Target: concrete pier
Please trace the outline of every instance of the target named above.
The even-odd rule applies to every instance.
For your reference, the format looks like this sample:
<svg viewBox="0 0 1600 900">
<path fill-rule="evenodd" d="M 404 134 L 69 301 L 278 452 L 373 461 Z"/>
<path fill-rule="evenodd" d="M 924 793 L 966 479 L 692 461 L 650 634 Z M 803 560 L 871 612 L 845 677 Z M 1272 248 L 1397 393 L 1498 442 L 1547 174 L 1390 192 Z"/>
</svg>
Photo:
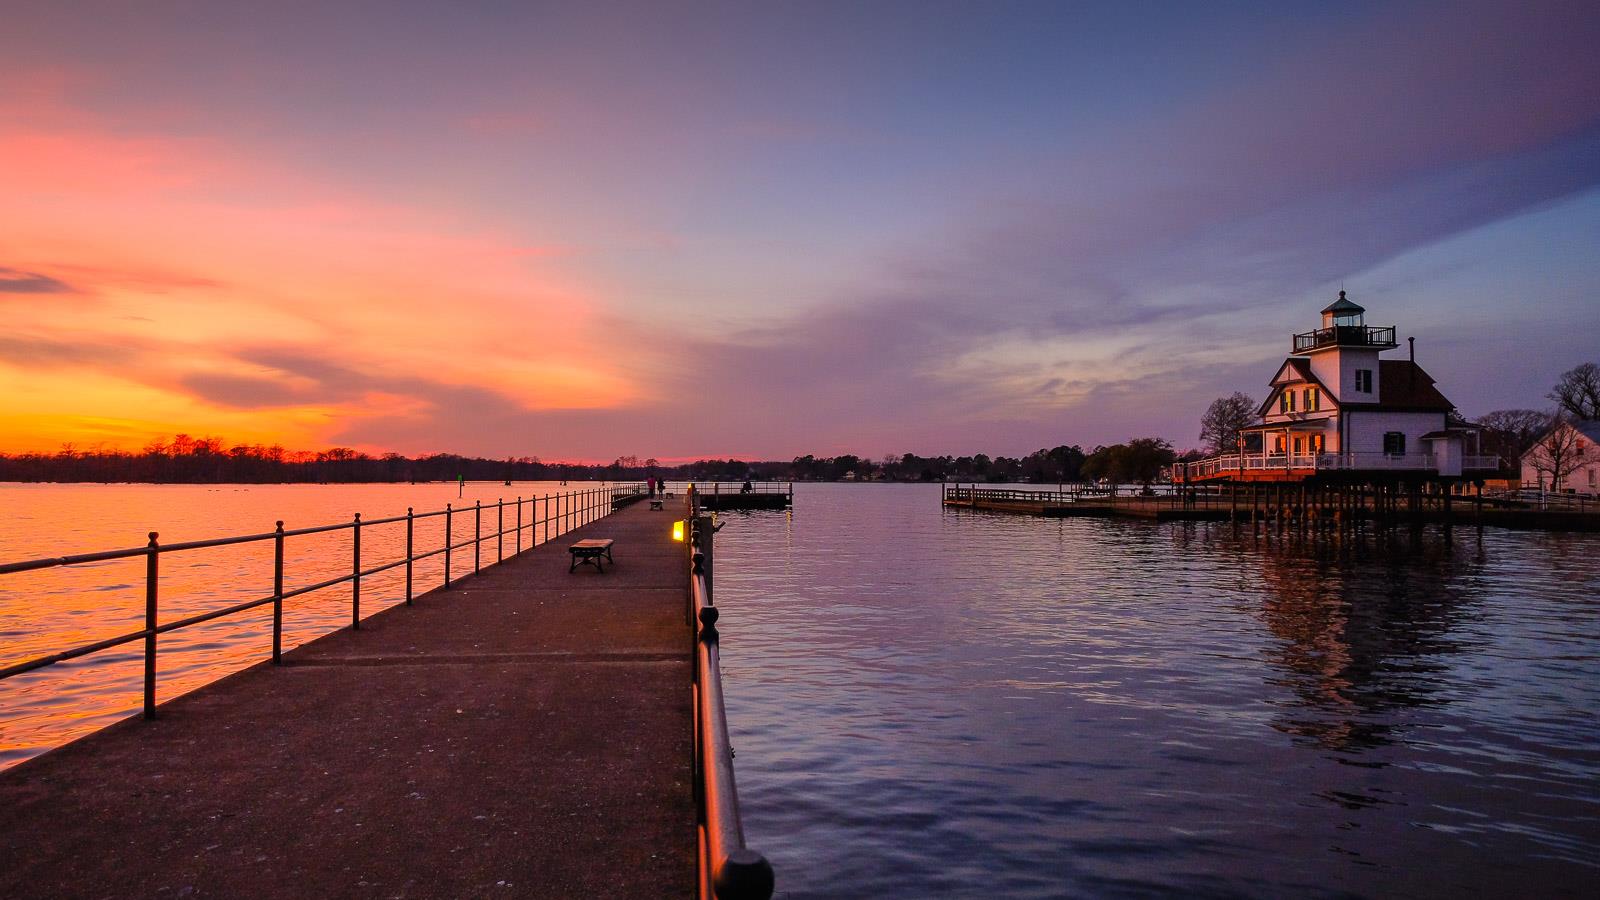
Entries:
<svg viewBox="0 0 1600 900">
<path fill-rule="evenodd" d="M 696 810 L 692 787 L 692 642 L 686 616 L 687 564 L 683 547 L 670 539 L 674 511 L 650 511 L 639 503 L 405 606 L 398 606 L 286 654 L 283 666 L 259 665 L 162 705 L 154 721 L 131 719 L 0 773 L 0 897 L 57 897 L 683 897 L 696 890 Z M 568 543 L 586 537 L 613 537 L 615 565 L 568 574 Z"/>
</svg>

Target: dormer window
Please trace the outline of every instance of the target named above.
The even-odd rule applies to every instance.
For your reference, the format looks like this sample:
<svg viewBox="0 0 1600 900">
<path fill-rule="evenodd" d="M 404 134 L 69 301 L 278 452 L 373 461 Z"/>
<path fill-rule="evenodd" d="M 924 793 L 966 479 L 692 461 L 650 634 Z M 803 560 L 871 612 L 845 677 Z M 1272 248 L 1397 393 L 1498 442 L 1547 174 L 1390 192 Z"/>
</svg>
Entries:
<svg viewBox="0 0 1600 900">
<path fill-rule="evenodd" d="M 1304 389 L 1303 404 L 1304 410 L 1308 412 L 1318 411 L 1319 407 L 1319 393 L 1317 389 L 1313 387 L 1308 387 Z"/>
<path fill-rule="evenodd" d="M 1284 389 L 1280 395 L 1280 413 L 1290 413 L 1296 410 L 1295 392 L 1291 389 Z"/>
</svg>

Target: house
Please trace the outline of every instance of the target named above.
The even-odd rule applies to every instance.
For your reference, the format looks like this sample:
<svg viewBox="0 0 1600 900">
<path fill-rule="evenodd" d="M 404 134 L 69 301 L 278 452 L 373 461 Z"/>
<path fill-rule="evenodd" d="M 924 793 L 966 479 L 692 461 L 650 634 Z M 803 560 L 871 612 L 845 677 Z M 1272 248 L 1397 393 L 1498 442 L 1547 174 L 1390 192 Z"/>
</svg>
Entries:
<svg viewBox="0 0 1600 900">
<path fill-rule="evenodd" d="M 1600 495 L 1600 420 L 1568 420 L 1561 422 L 1520 459 L 1523 486 L 1545 490 Z"/>
<path fill-rule="evenodd" d="M 1243 429 L 1237 451 L 1187 465 L 1187 480 L 1300 480 L 1325 472 L 1396 472 L 1447 479 L 1484 476 L 1497 469 L 1498 459 L 1480 454 L 1478 429 L 1461 421 L 1452 402 L 1440 392 L 1434 379 L 1413 359 L 1382 359 L 1382 354 L 1397 347 L 1395 326 L 1367 326 L 1364 309 L 1340 291 L 1338 299 L 1321 311 L 1321 328 L 1292 336 L 1291 351 L 1269 382 L 1270 392 L 1258 411 L 1260 422 Z"/>
</svg>

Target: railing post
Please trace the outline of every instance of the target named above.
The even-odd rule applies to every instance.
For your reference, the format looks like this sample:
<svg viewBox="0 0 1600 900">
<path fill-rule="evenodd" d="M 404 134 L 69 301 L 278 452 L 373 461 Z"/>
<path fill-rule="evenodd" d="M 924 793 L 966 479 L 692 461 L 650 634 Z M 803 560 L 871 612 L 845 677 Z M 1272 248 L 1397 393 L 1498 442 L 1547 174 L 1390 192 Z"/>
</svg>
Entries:
<svg viewBox="0 0 1600 900">
<path fill-rule="evenodd" d="M 352 585 L 352 628 L 358 630 L 360 626 L 360 591 L 361 569 L 361 517 L 359 512 L 354 515 L 353 532 L 353 562 Z"/>
<path fill-rule="evenodd" d="M 706 603 L 714 605 L 713 579 L 714 571 L 714 535 L 716 530 L 713 517 L 703 516 L 699 518 L 702 524 L 698 530 L 701 540 L 699 549 L 703 556 L 703 572 L 705 585 Z"/>
<path fill-rule="evenodd" d="M 474 564 L 473 571 L 476 575 L 480 570 L 481 528 L 481 501 L 475 501 L 475 525 L 474 554 Z"/>
<path fill-rule="evenodd" d="M 498 498 L 497 503 L 497 563 L 503 561 L 503 502 L 503 498 Z"/>
<path fill-rule="evenodd" d="M 413 568 L 414 546 L 414 515 L 412 507 L 408 507 L 406 524 L 405 571 L 405 599 L 406 605 L 412 605 L 413 597 Z"/>
<path fill-rule="evenodd" d="M 158 570 L 159 548 L 157 532 L 150 532 L 147 553 L 147 566 L 144 677 L 143 715 L 147 719 L 155 718 L 155 694 L 158 611 Z"/>
<path fill-rule="evenodd" d="M 523 528 L 522 523 L 522 499 L 519 495 L 516 499 L 516 555 L 520 556 L 522 549 Z"/>
<path fill-rule="evenodd" d="M 274 543 L 274 588 L 272 651 L 272 661 L 275 666 L 281 664 L 281 650 L 283 599 L 284 540 L 284 525 L 280 519 L 276 524 Z"/>
<path fill-rule="evenodd" d="M 444 566 L 444 588 L 448 589 L 450 585 L 450 569 L 453 539 L 452 534 L 452 505 L 447 503 L 445 514 Z"/>
</svg>

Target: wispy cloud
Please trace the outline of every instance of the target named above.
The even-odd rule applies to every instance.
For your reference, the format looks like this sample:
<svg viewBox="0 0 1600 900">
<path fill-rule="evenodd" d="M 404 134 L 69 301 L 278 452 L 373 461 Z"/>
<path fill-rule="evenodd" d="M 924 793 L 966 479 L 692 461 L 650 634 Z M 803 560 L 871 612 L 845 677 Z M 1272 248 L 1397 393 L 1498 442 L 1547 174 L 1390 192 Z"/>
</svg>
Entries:
<svg viewBox="0 0 1600 900">
<path fill-rule="evenodd" d="M 0 294 L 51 294 L 72 292 L 73 288 L 61 280 L 35 272 L 29 272 L 0 266 Z"/>
</svg>

